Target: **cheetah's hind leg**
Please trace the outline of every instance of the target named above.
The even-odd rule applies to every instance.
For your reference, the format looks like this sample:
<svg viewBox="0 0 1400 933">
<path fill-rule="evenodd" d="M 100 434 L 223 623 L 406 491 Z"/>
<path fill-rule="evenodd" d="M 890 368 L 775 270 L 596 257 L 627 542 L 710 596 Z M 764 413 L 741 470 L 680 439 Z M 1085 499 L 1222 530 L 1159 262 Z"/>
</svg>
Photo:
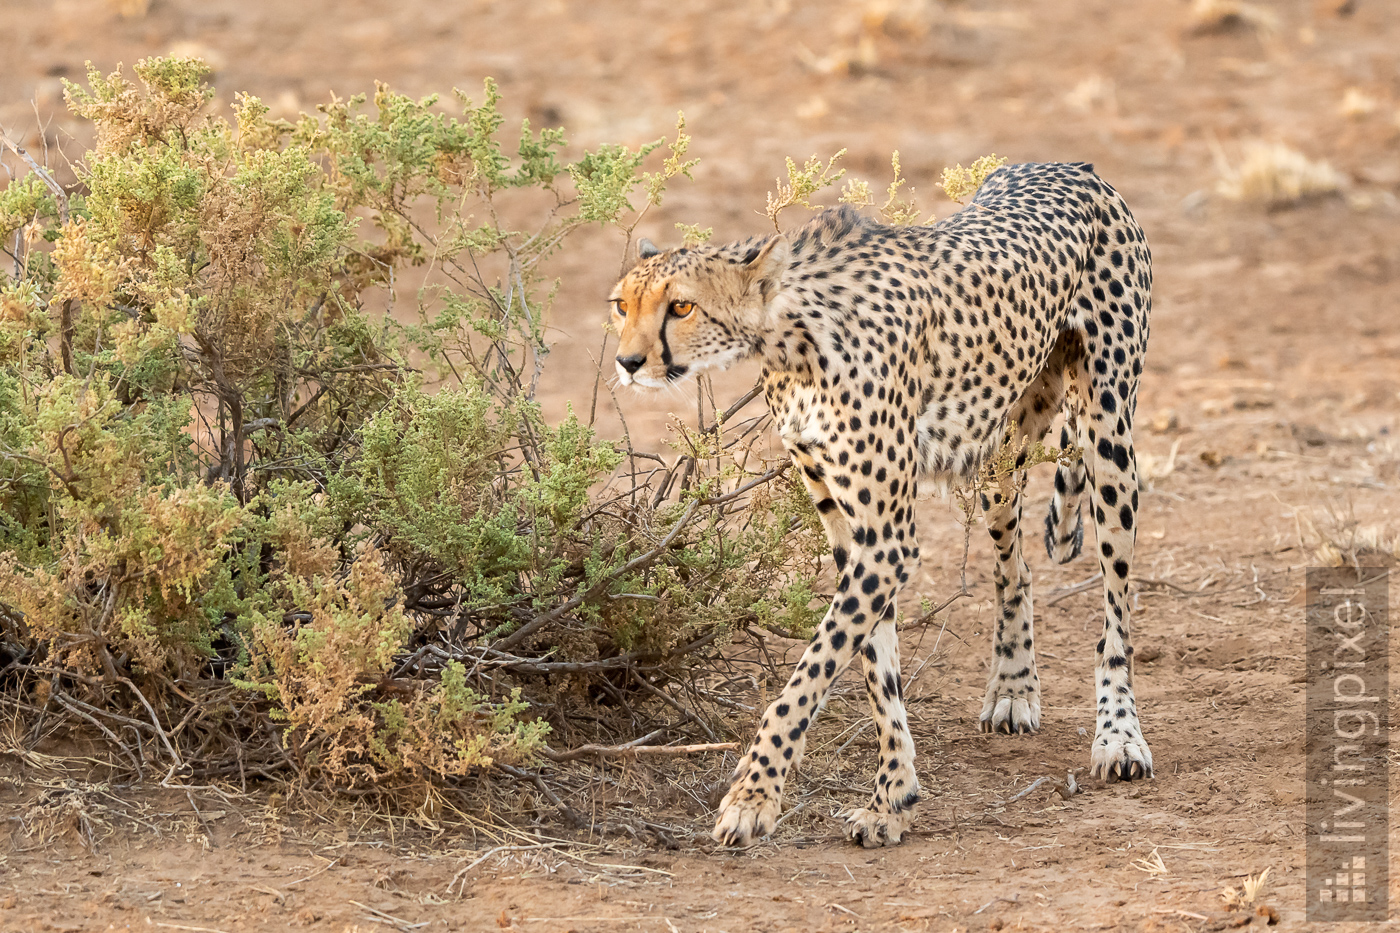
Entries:
<svg viewBox="0 0 1400 933">
<path fill-rule="evenodd" d="M 1025 474 L 1021 471 L 1007 484 L 995 484 L 981 495 L 980 502 L 997 557 L 994 575 L 997 613 L 993 635 L 993 653 L 979 726 L 982 732 L 1011 734 L 1036 732 L 1040 728 L 1041 692 L 1035 657 L 1031 571 L 1023 552 L 1021 484 Z M 1021 437 L 1008 437 L 1020 445 L 1015 467 L 1024 471 L 1032 445 L 1043 437 L 1063 400 L 1066 359 L 1079 348 L 1076 343 L 1060 343 L 1040 376 L 1013 410 L 1011 419 Z"/>
</svg>

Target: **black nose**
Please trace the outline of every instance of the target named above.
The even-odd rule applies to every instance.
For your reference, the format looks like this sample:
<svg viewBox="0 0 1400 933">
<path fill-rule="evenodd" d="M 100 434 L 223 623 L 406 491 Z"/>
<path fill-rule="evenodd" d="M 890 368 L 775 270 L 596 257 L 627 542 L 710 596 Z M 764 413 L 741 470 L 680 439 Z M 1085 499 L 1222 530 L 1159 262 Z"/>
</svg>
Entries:
<svg viewBox="0 0 1400 933">
<path fill-rule="evenodd" d="M 616 358 L 617 363 L 625 369 L 628 374 L 635 374 L 637 370 L 641 368 L 646 359 L 645 355 L 637 355 L 625 357 L 619 355 Z"/>
</svg>

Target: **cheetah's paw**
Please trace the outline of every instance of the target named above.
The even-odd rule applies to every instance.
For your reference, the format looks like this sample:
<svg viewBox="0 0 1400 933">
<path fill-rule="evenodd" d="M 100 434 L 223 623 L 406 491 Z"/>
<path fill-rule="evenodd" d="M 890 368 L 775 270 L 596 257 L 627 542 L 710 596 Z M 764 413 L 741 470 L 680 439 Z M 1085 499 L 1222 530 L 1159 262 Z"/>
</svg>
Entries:
<svg viewBox="0 0 1400 933">
<path fill-rule="evenodd" d="M 1133 780 L 1153 777 L 1152 755 L 1145 741 L 1140 735 L 1120 733 L 1096 736 L 1091 755 L 1090 777 L 1103 779 L 1111 783 L 1120 780 Z"/>
<path fill-rule="evenodd" d="M 867 848 L 872 848 L 899 844 L 904 832 L 912 826 L 916 815 L 914 806 L 895 812 L 884 812 L 869 808 L 857 808 L 842 814 L 845 820 L 844 832 L 848 839 Z"/>
<path fill-rule="evenodd" d="M 984 703 L 979 725 L 980 731 L 984 733 L 1000 732 L 1004 734 L 1031 733 L 1038 731 L 1040 724 L 1040 709 L 1039 692 L 1032 694 L 1029 700 L 1023 696 L 1011 696 L 996 693 L 995 688 L 989 688 Z"/>
<path fill-rule="evenodd" d="M 721 845 L 733 847 L 749 847 L 773 831 L 780 808 L 780 798 L 777 793 L 762 787 L 743 786 L 737 782 L 724 797 L 718 809 L 716 821 L 712 836 Z"/>
</svg>

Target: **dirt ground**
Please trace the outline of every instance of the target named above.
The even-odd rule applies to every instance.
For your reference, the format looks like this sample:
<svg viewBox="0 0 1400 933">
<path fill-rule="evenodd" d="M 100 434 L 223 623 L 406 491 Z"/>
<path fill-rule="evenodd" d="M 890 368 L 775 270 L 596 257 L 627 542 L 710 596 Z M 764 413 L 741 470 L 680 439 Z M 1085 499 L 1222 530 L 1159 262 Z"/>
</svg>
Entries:
<svg viewBox="0 0 1400 933">
<path fill-rule="evenodd" d="M 64 788 L 37 759 L 0 758 L 0 806 L 11 836 L 0 852 L 0 930 L 527 930 L 531 931 L 1030 930 L 1198 930 L 1223 928 L 1221 889 L 1269 869 L 1263 897 L 1288 929 L 1304 929 L 1302 569 L 1317 564 L 1316 542 L 1394 541 L 1400 530 L 1400 208 L 1400 24 L 1392 0 L 1258 0 L 1267 17 L 1214 31 L 1192 31 L 1187 2 L 840 2 L 836 0 L 465 0 L 459 3 L 349 0 L 160 0 L 124 19 L 117 0 L 33 0 L 0 5 L 0 126 L 53 154 L 81 130 L 63 115 L 57 79 L 171 50 L 208 56 L 224 103 L 243 89 L 289 114 L 384 81 L 416 95 L 499 79 L 508 115 L 566 126 L 576 144 L 656 139 L 685 111 L 701 165 L 639 232 L 669 244 L 678 220 L 714 227 L 719 240 L 762 231 L 761 207 L 784 158 L 848 149 L 845 165 L 882 188 L 894 148 L 927 209 L 946 217 L 956 206 L 932 196 L 940 169 L 992 151 L 1017 161 L 1088 160 L 1123 193 L 1149 235 L 1156 263 L 1155 313 L 1136 436 L 1151 489 L 1143 498 L 1135 577 L 1138 700 L 1158 771 L 1149 783 L 1099 785 L 1066 801 L 1030 783 L 1088 765 L 1096 588 L 1068 591 L 1095 571 L 1087 558 L 1059 568 L 1033 546 L 1045 729 L 1033 737 L 977 734 L 991 611 L 990 549 L 974 534 L 969 598 L 953 606 L 945 630 L 910 631 L 904 643 L 909 702 L 926 800 L 916 829 L 899 848 L 865 851 L 842 843 L 833 809 L 863 802 L 874 764 L 857 683 L 844 681 L 789 797 L 797 809 L 771 841 L 739 854 L 706 843 L 712 791 L 734 758 L 597 767 L 612 812 L 595 814 L 605 832 L 563 836 L 555 823 L 492 831 L 490 814 L 448 814 L 433 807 L 391 822 L 342 811 L 288 816 L 262 791 Z M 563 280 L 546 401 L 553 414 L 580 398 L 622 246 L 615 233 L 584 234 L 554 270 Z M 1282 141 L 1346 175 L 1345 193 L 1273 211 L 1223 200 L 1214 182 L 1250 140 Z M 935 498 L 921 505 L 924 564 L 907 593 L 906 610 L 954 591 L 963 540 L 953 507 Z M 623 397 L 619 403 L 637 438 L 657 439 L 672 408 L 693 412 L 693 396 Z M 1036 528 L 1048 498 L 1048 475 L 1034 476 L 1026 514 Z M 33 821 L 39 802 L 49 813 L 75 830 L 48 838 Z M 751 371 L 722 381 L 720 395 L 745 388 Z M 753 717 L 737 711 L 734 730 L 746 737 Z"/>
</svg>

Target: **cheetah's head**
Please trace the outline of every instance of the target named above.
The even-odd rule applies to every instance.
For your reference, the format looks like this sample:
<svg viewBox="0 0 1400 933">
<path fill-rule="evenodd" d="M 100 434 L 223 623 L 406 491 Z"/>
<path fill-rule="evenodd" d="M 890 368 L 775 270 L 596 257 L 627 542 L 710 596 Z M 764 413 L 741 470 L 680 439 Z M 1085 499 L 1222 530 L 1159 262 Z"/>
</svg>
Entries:
<svg viewBox="0 0 1400 933">
<path fill-rule="evenodd" d="M 640 241 L 638 264 L 621 279 L 611 293 L 612 323 L 621 338 L 616 363 L 621 384 L 660 388 L 706 368 L 722 368 L 753 353 L 761 345 L 769 305 L 780 290 L 780 278 L 791 260 L 787 238 L 778 235 L 717 247 L 704 246 L 660 251 L 647 240 Z"/>
</svg>

